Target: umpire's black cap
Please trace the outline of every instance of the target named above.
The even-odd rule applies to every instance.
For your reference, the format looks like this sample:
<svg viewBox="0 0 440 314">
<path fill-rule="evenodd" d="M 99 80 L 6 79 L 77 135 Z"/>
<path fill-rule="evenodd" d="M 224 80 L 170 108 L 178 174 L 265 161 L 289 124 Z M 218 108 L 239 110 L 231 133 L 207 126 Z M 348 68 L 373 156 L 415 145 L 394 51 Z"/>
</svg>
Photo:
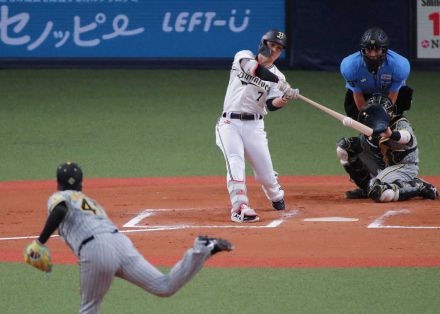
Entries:
<svg viewBox="0 0 440 314">
<path fill-rule="evenodd" d="M 57 168 L 57 176 L 58 190 L 71 190 L 82 191 L 82 183 L 83 175 L 82 171 L 80 167 L 77 163 L 68 161 L 59 165 Z"/>
</svg>

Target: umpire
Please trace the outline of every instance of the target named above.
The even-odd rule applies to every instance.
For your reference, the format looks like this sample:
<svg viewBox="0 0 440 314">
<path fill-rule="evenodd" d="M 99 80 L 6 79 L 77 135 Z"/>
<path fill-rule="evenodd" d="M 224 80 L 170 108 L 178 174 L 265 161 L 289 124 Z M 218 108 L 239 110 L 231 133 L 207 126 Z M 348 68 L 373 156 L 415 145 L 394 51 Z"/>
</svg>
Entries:
<svg viewBox="0 0 440 314">
<path fill-rule="evenodd" d="M 345 80 L 347 90 L 344 103 L 345 112 L 350 117 L 356 120 L 359 112 L 366 104 L 366 99 L 368 99 L 374 94 L 380 93 L 386 96 L 396 105 L 399 115 L 410 108 L 412 97 L 412 89 L 406 85 L 406 81 L 410 73 L 410 65 L 408 59 L 389 49 L 389 40 L 387 35 L 381 28 L 373 27 L 365 31 L 362 36 L 360 42 L 360 50 L 344 58 L 341 63 L 340 68 L 341 73 Z"/>
</svg>

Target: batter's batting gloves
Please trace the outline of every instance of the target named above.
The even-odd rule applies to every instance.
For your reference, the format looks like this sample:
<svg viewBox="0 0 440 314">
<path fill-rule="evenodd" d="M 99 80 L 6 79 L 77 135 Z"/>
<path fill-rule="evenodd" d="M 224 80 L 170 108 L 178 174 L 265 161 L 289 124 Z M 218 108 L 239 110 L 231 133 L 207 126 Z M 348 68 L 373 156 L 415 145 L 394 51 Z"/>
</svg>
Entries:
<svg viewBox="0 0 440 314">
<path fill-rule="evenodd" d="M 279 79 L 278 83 L 277 84 L 278 91 L 279 89 L 283 94 L 285 93 L 291 88 L 289 82 L 288 84 L 285 80 Z"/>
<path fill-rule="evenodd" d="M 296 89 L 290 88 L 284 93 L 283 98 L 289 100 L 293 99 L 297 99 L 299 94 L 299 89 Z"/>
</svg>

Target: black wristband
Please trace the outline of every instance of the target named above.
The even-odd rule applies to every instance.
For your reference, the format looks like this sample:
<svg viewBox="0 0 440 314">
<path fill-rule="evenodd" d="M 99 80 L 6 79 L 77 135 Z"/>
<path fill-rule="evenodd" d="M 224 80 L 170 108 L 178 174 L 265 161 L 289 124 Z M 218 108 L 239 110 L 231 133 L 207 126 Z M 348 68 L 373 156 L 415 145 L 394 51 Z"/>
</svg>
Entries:
<svg viewBox="0 0 440 314">
<path fill-rule="evenodd" d="M 390 137 L 391 140 L 395 141 L 399 141 L 401 138 L 401 133 L 398 131 L 393 131 Z"/>
<path fill-rule="evenodd" d="M 277 107 L 273 105 L 273 100 L 275 99 L 268 99 L 266 102 L 266 106 L 269 112 L 270 111 L 275 111 L 281 109 L 281 107 Z"/>
</svg>

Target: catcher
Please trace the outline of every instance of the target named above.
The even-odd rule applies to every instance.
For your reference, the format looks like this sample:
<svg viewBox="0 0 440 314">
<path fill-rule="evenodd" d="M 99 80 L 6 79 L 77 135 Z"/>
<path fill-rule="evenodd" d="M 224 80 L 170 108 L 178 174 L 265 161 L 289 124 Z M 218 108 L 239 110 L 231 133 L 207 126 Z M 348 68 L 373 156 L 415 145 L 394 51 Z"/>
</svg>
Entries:
<svg viewBox="0 0 440 314">
<path fill-rule="evenodd" d="M 370 138 L 364 136 L 341 139 L 337 145 L 337 153 L 341 163 L 350 176 L 353 182 L 366 192 L 366 196 L 378 202 L 402 201 L 417 197 L 434 200 L 438 198 L 438 192 L 436 187 L 418 178 L 419 151 L 417 145 L 417 139 L 413 129 L 407 118 L 400 114 L 389 98 L 380 94 L 376 94 L 368 100 L 365 109 L 360 112 L 359 121 L 373 128 L 375 134 Z M 379 149 L 371 149 L 372 145 Z"/>
<path fill-rule="evenodd" d="M 39 238 L 27 246 L 24 253 L 25 262 L 45 272 L 51 271 L 52 267 L 49 249 L 44 245 L 54 231 L 58 229 L 61 236 L 79 259 L 80 271 L 81 303 L 79 313 L 98 313 L 101 303 L 115 276 L 122 278 L 157 296 L 165 297 L 173 295 L 199 272 L 208 258 L 218 252 L 232 250 L 233 246 L 225 239 L 200 236 L 195 239 L 193 247 L 187 251 L 181 260 L 171 270 L 169 274 L 165 275 L 147 261 L 136 249 L 128 237 L 119 232 L 117 228 L 108 218 L 104 209 L 94 200 L 82 193 L 82 170 L 76 163 L 68 162 L 60 165 L 57 169 L 58 192 L 49 197 L 48 204 L 49 216 Z"/>
</svg>

